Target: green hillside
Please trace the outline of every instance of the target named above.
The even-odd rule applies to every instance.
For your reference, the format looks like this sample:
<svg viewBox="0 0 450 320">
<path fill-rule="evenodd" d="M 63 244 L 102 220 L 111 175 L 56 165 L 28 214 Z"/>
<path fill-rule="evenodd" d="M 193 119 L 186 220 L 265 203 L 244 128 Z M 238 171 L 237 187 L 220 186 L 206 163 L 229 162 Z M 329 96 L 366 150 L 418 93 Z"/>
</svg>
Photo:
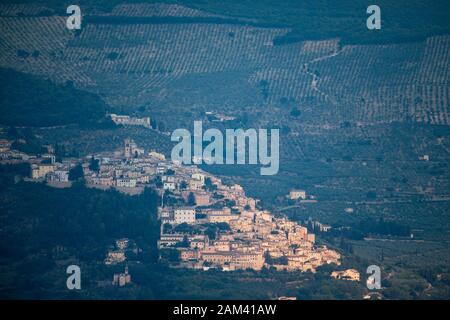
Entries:
<svg viewBox="0 0 450 320">
<path fill-rule="evenodd" d="M 0 111 L 2 115 L 0 118 L 0 123 L 4 125 L 19 126 L 47 127 L 71 124 L 79 124 L 83 126 L 87 126 L 98 121 L 104 117 L 107 107 L 105 103 L 95 94 L 85 92 L 74 88 L 70 83 L 63 85 L 57 85 L 48 80 L 44 80 L 38 77 L 22 73 L 9 69 L 0 68 Z"/>
</svg>

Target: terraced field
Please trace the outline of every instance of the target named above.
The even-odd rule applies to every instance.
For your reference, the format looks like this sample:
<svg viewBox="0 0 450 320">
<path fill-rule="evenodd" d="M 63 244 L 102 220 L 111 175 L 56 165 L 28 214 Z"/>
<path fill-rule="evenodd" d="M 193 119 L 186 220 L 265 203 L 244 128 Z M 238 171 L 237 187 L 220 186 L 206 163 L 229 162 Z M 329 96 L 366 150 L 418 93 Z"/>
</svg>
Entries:
<svg viewBox="0 0 450 320">
<path fill-rule="evenodd" d="M 24 10 L 18 5 L 1 5 L 0 10 L 0 66 L 39 75 L 61 83 L 72 80 L 77 87 L 98 93 L 113 107 L 122 112 L 133 112 L 137 107 L 145 106 L 151 114 L 165 120 L 169 117 L 168 128 L 181 125 L 176 114 L 189 109 L 197 119 L 204 110 L 220 110 L 237 116 L 243 111 L 260 111 L 263 115 L 258 118 L 262 126 L 271 121 L 278 126 L 288 121 L 293 128 L 309 125 L 320 126 L 335 126 L 345 121 L 366 123 L 389 123 L 395 121 L 413 121 L 435 124 L 449 124 L 448 98 L 450 87 L 448 65 L 450 36 L 441 36 L 430 38 L 423 42 L 387 45 L 339 46 L 339 38 L 322 41 L 308 41 L 275 47 L 272 42 L 276 37 L 288 33 L 289 29 L 255 27 L 243 24 L 187 23 L 102 24 L 94 22 L 85 24 L 79 34 L 65 29 L 65 16 L 37 16 L 46 10 L 35 6 Z M 109 16 L 150 17 L 211 17 L 211 14 L 177 5 L 150 4 L 146 5 L 121 5 L 114 8 Z M 294 106 L 302 112 L 302 121 L 292 121 L 288 115 Z"/>
<path fill-rule="evenodd" d="M 241 183 L 249 195 L 262 199 L 262 205 L 301 221 L 311 218 L 334 226 L 355 224 L 366 218 L 392 220 L 411 227 L 418 240 L 358 240 L 353 242 L 355 255 L 378 263 L 380 252 L 385 252 L 387 264 L 397 272 L 414 272 L 418 275 L 421 267 L 448 267 L 450 235 L 450 113 L 450 35 L 437 35 L 421 40 L 388 44 L 348 44 L 338 37 L 317 41 L 302 41 L 277 45 L 277 39 L 290 34 L 291 28 L 263 25 L 248 15 L 245 19 L 205 12 L 196 7 L 161 4 L 118 5 L 108 12 L 86 9 L 82 30 L 75 32 L 66 29 L 65 17 L 54 9 L 40 5 L 0 4 L 0 68 L 9 68 L 51 80 L 57 84 L 73 83 L 74 87 L 100 95 L 115 113 L 149 116 L 157 120 L 160 131 L 171 131 L 176 128 L 190 128 L 195 120 L 204 120 L 204 126 L 280 128 L 280 172 L 273 177 L 260 176 L 257 166 L 217 166 L 204 168 L 229 180 Z M 75 125 L 34 129 L 35 134 L 46 143 L 66 143 L 71 154 L 82 156 L 101 151 L 119 148 L 124 138 L 131 137 L 142 146 L 170 154 L 171 146 L 168 136 L 143 128 L 81 128 Z M 302 204 L 287 203 L 285 195 L 293 188 L 299 188 L 316 197 L 318 203 Z M 208 111 L 237 118 L 229 122 L 213 122 L 204 115 Z M 349 207 L 355 210 L 350 214 L 344 210 Z M 422 160 L 428 154 L 429 161 Z"/>
<path fill-rule="evenodd" d="M 388 180 L 388 172 L 394 173 L 400 168 L 393 162 L 381 172 L 378 165 L 362 167 L 366 179 L 351 177 L 352 167 L 357 166 L 356 162 L 377 163 L 377 158 L 390 158 L 391 153 L 396 161 L 417 161 L 420 154 L 430 154 L 433 160 L 444 164 L 449 153 L 441 136 L 440 144 L 430 147 L 428 133 L 423 131 L 416 138 L 423 140 L 421 149 L 407 134 L 382 126 L 394 123 L 448 125 L 450 80 L 448 64 L 450 52 L 450 36 L 436 36 L 420 42 L 384 45 L 341 45 L 339 39 L 301 42 L 283 45 L 273 45 L 275 37 L 288 33 L 289 29 L 260 27 L 243 23 L 216 23 L 212 20 L 197 20 L 191 23 L 172 21 L 167 23 L 129 22 L 101 23 L 87 20 L 80 33 L 67 30 L 63 16 L 41 16 L 47 9 L 35 6 L 25 8 L 18 5 L 1 5 L 0 10 L 0 66 L 42 76 L 58 83 L 73 82 L 76 87 L 97 93 L 118 113 L 148 115 L 164 123 L 165 130 L 191 126 L 194 120 L 205 119 L 204 111 L 211 111 L 248 119 L 244 126 L 282 128 L 281 154 L 287 181 L 304 174 L 305 169 L 297 167 L 296 162 L 308 159 L 320 160 L 332 169 L 330 184 L 343 183 L 348 188 L 363 189 L 366 183 L 376 184 L 383 174 Z M 116 17 L 211 17 L 211 14 L 177 5 L 150 4 L 146 5 L 119 5 L 106 15 Z M 334 175 L 350 176 L 351 184 L 335 181 Z M 396 139 L 409 142 L 403 147 L 397 147 Z M 445 150 L 442 158 L 436 159 L 437 150 Z M 298 109 L 298 116 L 291 112 Z"/>
</svg>

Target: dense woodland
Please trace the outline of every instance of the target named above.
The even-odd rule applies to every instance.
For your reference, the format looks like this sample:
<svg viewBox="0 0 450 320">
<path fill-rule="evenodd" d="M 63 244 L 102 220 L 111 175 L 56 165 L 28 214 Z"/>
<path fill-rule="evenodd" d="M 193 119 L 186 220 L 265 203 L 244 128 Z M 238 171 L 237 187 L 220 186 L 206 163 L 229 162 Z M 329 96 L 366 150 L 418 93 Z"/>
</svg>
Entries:
<svg viewBox="0 0 450 320">
<path fill-rule="evenodd" d="M 107 106 L 97 95 L 76 89 L 70 82 L 64 85 L 58 85 L 53 83 L 49 80 L 44 80 L 38 77 L 18 72 L 11 69 L 0 68 L 0 112 L 1 114 L 0 123 L 5 125 L 16 126 L 47 127 L 58 126 L 72 124 L 78 124 L 85 127 L 92 126 L 105 117 Z"/>
</svg>

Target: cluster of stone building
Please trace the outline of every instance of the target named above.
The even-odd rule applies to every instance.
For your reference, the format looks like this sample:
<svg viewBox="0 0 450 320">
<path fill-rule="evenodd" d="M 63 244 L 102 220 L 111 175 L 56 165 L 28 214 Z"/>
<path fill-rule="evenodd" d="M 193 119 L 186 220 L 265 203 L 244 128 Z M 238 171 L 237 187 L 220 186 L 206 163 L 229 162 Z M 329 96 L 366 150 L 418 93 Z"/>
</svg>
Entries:
<svg viewBox="0 0 450 320">
<path fill-rule="evenodd" d="M 69 171 L 76 165 L 77 159 L 66 159 L 59 163 L 58 164 L 55 160 L 54 150 L 52 146 L 44 146 L 48 151 L 38 156 L 34 155 L 30 155 L 20 151 L 11 148 L 12 145 L 10 141 L 2 139 L 0 142 L 0 163 L 7 163 L 11 164 L 25 162 L 29 163 L 31 167 L 30 178 L 37 180 L 46 180 L 50 182 L 56 182 L 69 183 Z"/>
<path fill-rule="evenodd" d="M 23 152 L 16 150 L 15 151 L 12 147 L 12 142 L 8 140 L 4 139 L 0 139 L 0 161 L 3 163 L 12 163 L 22 161 L 26 161 L 34 157 L 30 156 Z"/>
<path fill-rule="evenodd" d="M 246 196 L 243 188 L 239 185 L 226 185 L 218 178 L 202 171 L 194 166 L 172 166 L 173 172 L 171 176 L 163 178 L 163 189 L 170 190 L 172 195 L 180 197 L 186 201 L 186 194 L 193 194 L 196 202 L 190 205 L 176 206 L 160 206 L 158 216 L 161 221 L 161 233 L 158 245 L 160 250 L 171 249 L 178 251 L 182 266 L 199 269 L 218 268 L 225 270 L 249 269 L 259 270 L 264 267 L 274 267 L 279 270 L 315 271 L 318 266 L 332 263 L 340 265 L 340 254 L 323 246 L 315 246 L 315 236 L 304 227 L 283 217 L 277 218 L 267 211 L 258 209 L 256 200 Z M 217 233 L 212 240 L 204 231 L 206 225 L 225 223 L 229 227 Z M 179 232 L 176 227 L 185 224 L 191 226 L 187 231 Z M 181 181 L 187 181 L 186 185 L 181 188 Z M 168 224 L 172 228 L 165 228 Z"/>
<path fill-rule="evenodd" d="M 113 279 L 112 283 L 113 285 L 121 287 L 126 286 L 126 285 L 131 283 L 131 275 L 130 275 L 128 270 L 128 266 L 125 266 L 125 269 L 123 273 L 116 273 L 113 275 Z"/>
<path fill-rule="evenodd" d="M 139 249 L 134 242 L 127 238 L 122 238 L 115 241 L 115 245 L 108 250 L 106 258 L 104 262 L 107 265 L 113 265 L 125 262 L 127 261 L 127 252 L 133 251 L 137 255 Z M 131 283 L 131 275 L 128 269 L 128 263 L 125 266 L 124 272 L 114 273 L 113 278 L 112 285 L 122 287 L 126 285 Z"/>
<path fill-rule="evenodd" d="M 87 157 L 81 162 L 85 180 L 88 185 L 107 188 L 112 187 L 127 189 L 142 188 L 150 184 L 161 194 L 161 205 L 158 211 L 158 215 L 161 222 L 161 232 L 158 246 L 160 250 L 170 249 L 177 251 L 182 265 L 189 268 L 203 269 L 212 267 L 224 270 L 249 269 L 259 270 L 264 267 L 274 267 L 279 270 L 315 271 L 318 266 L 331 263 L 340 264 L 340 256 L 338 252 L 315 244 L 315 236 L 304 227 L 283 217 L 275 217 L 270 212 L 257 208 L 257 200 L 246 196 L 244 189 L 239 185 L 227 185 L 218 178 L 201 170 L 195 165 L 189 166 L 173 163 L 166 160 L 163 154 L 152 151 L 146 153 L 131 140 L 125 140 L 123 149 L 112 154 L 106 154 Z M 32 162 L 31 178 L 68 182 L 69 170 L 80 163 L 79 159 L 68 159 L 56 164 L 54 156 L 50 155 L 45 163 L 40 159 Z M 122 244 L 116 243 L 116 249 L 109 251 L 105 263 L 112 264 L 125 261 L 124 249 L 121 249 Z M 221 225 L 227 227 L 219 230 L 213 237 L 205 232 L 206 227 Z M 306 193 L 301 190 L 295 190 L 289 195 L 293 199 L 306 199 Z M 180 205 L 175 206 L 166 204 L 166 197 L 175 198 Z M 192 227 L 187 231 L 176 231 L 179 225 L 186 225 Z M 96 170 L 91 169 L 92 161 L 98 161 Z"/>
<path fill-rule="evenodd" d="M 339 271 L 333 271 L 330 276 L 336 279 L 352 281 L 360 281 L 360 274 L 358 270 L 354 269 L 349 269 L 345 270 Z"/>
<path fill-rule="evenodd" d="M 246 210 L 240 206 L 240 213 L 231 213 L 227 207 L 222 210 L 190 207 L 176 208 L 161 208 L 159 214 L 162 224 L 167 224 L 177 225 L 182 223 L 204 225 L 208 223 L 227 223 L 230 228 L 225 232 L 219 232 L 212 240 L 205 234 L 164 233 L 164 228 L 161 228 L 161 236 L 157 246 L 161 249 L 166 248 L 174 248 L 179 251 L 180 259 L 184 266 L 198 269 L 214 267 L 219 267 L 223 270 L 250 269 L 259 270 L 263 268 L 272 266 L 279 270 L 287 270 L 314 271 L 319 265 L 331 263 L 340 264 L 340 254 L 323 246 L 316 248 L 314 234 L 309 234 L 306 228 L 284 218 L 276 218 L 268 212 L 246 206 Z M 177 244 L 188 241 L 188 247 L 177 247 Z"/>
<path fill-rule="evenodd" d="M 144 118 L 133 117 L 125 115 L 109 114 L 109 115 L 111 119 L 116 125 L 135 126 L 142 126 L 147 128 L 151 128 L 151 124 L 150 117 L 142 117 Z"/>
<path fill-rule="evenodd" d="M 30 178 L 37 181 L 47 181 L 50 185 L 57 186 L 70 186 L 69 175 L 71 169 L 80 164 L 83 169 L 83 175 L 87 185 L 94 187 L 106 188 L 113 187 L 126 190 L 142 191 L 145 186 L 150 184 L 153 178 L 166 172 L 170 166 L 166 163 L 164 155 L 154 151 L 144 154 L 144 150 L 140 148 L 131 140 L 125 140 L 124 146 L 124 150 L 110 154 L 106 154 L 94 156 L 90 156 L 83 159 L 70 158 L 64 159 L 60 162 L 55 162 L 55 156 L 51 149 L 48 154 L 37 156 L 27 155 L 18 151 L 7 149 L 11 146 L 5 142 L 0 144 L 1 163 L 28 162 L 31 167 Z M 98 162 L 98 170 L 91 169 L 91 164 L 93 160 Z"/>
<path fill-rule="evenodd" d="M 126 260 L 126 250 L 129 248 L 130 240 L 126 238 L 121 238 L 123 239 L 117 239 L 115 243 L 115 246 L 109 250 L 108 251 L 107 256 L 105 260 L 105 264 L 108 265 L 112 265 L 123 262 Z"/>
</svg>

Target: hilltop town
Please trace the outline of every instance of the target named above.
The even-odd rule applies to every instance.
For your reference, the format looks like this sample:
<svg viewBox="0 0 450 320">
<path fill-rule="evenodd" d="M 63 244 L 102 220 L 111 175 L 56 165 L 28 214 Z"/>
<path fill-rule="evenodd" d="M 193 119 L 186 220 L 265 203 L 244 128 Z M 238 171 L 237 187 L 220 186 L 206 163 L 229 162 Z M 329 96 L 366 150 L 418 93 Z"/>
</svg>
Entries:
<svg viewBox="0 0 450 320">
<path fill-rule="evenodd" d="M 0 79 L 2 83 L 0 129 L 0 213 L 1 225 L 0 298 L 89 299 L 266 299 L 278 297 L 305 299 L 359 299 L 370 291 L 368 266 L 379 265 L 382 289 L 376 291 L 382 299 L 448 299 L 450 295 L 450 105 L 449 101 L 450 21 L 445 0 L 383 3 L 383 30 L 367 30 L 366 8 L 348 1 L 333 5 L 333 10 L 311 1 L 239 1 L 203 1 L 140 3 L 133 1 L 82 1 L 80 30 L 67 30 L 71 15 L 57 1 L 6 1 L 0 3 Z M 275 175 L 261 175 L 266 164 L 252 165 L 182 166 L 174 162 L 171 134 L 181 128 L 195 134 L 195 121 L 201 121 L 204 130 L 219 129 L 225 143 L 227 130 L 279 129 L 279 169 Z M 65 293 L 65 266 L 75 264 L 83 268 L 83 291 Z M 214 139 L 198 142 L 202 160 L 210 159 L 207 152 Z M 110 290 L 111 281 L 125 290 Z"/>
<path fill-rule="evenodd" d="M 171 256 L 170 262 L 174 262 L 173 255 L 178 266 L 197 269 L 219 268 L 225 271 L 248 269 L 260 270 L 264 267 L 274 267 L 278 270 L 301 271 L 314 271 L 322 264 L 340 264 L 340 253 L 323 246 L 316 246 L 315 235 L 308 232 L 307 228 L 284 217 L 276 217 L 269 212 L 258 207 L 258 201 L 246 195 L 244 190 L 239 184 L 227 185 L 215 176 L 203 171 L 194 165 L 186 166 L 168 161 L 163 154 L 153 151 L 146 152 L 131 139 L 124 140 L 123 150 L 90 156 L 83 159 L 62 159 L 57 163 L 51 147 L 47 147 L 49 152 L 38 157 L 28 155 L 11 149 L 11 144 L 5 140 L 1 141 L 1 162 L 25 161 L 31 164 L 30 181 L 45 181 L 52 187 L 69 187 L 74 179 L 83 178 L 87 186 L 104 189 L 113 188 L 131 194 L 140 193 L 147 186 L 153 187 L 162 198 L 158 211 L 158 218 L 161 222 L 160 237 L 158 244 L 161 260 Z M 107 265 L 126 260 L 122 250 L 108 252 Z"/>
</svg>

